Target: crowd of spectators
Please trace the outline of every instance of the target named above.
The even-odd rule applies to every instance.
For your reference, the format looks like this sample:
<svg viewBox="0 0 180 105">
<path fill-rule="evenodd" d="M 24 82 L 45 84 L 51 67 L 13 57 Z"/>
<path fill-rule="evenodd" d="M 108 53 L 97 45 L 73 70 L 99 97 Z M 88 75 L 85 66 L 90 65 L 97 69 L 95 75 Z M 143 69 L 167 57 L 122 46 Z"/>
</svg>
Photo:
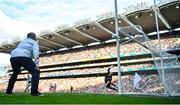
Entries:
<svg viewBox="0 0 180 105">
<path fill-rule="evenodd" d="M 115 43 L 107 43 L 109 44 L 92 46 L 85 48 L 77 49 L 66 51 L 41 56 L 40 61 L 41 65 L 45 65 L 63 63 L 78 61 L 92 60 L 97 59 L 111 57 L 116 54 L 116 47 Z M 71 91 L 78 93 L 116 93 L 115 91 L 107 89 L 104 84 L 104 77 L 89 77 L 87 78 L 78 78 L 56 79 L 50 79 L 40 80 L 39 89 L 44 92 L 49 92 L 50 90 L 50 84 L 56 84 L 56 91 L 61 92 L 73 92 Z M 141 92 L 146 93 L 161 93 L 163 92 L 163 88 L 162 84 L 158 75 L 152 74 L 154 75 L 150 75 L 146 74 L 148 75 L 141 75 L 142 79 L 139 89 L 137 89 L 133 88 L 133 75 L 127 75 L 122 77 L 122 91 L 125 93 Z M 103 67 L 105 68 L 92 68 L 80 69 L 64 71 L 51 72 L 41 73 L 41 77 L 55 76 L 80 74 L 101 73 L 107 72 L 107 67 Z M 148 52 L 150 51 L 146 49 L 140 45 L 139 44 L 130 42 L 121 46 L 121 54 L 125 54 L 125 55 L 133 52 L 138 53 L 144 52 Z M 176 46 L 175 41 L 178 39 L 171 36 L 162 37 L 161 42 L 160 40 L 162 49 L 166 49 L 173 48 Z M 128 71 L 129 68 L 141 68 L 154 67 L 154 64 L 150 63 L 145 63 L 147 64 L 139 64 L 125 65 L 127 66 L 122 65 L 121 69 L 123 70 L 121 71 Z M 26 85 L 26 81 L 19 81 L 17 82 L 16 82 L 14 90 L 17 91 L 24 91 Z M 151 41 L 152 47 L 157 47 L 158 45 L 158 40 L 156 39 Z M 6 88 L 6 84 L 0 84 L 0 89 L 3 90 Z M 116 85 L 117 83 L 117 76 L 113 76 L 113 81 Z M 114 71 L 118 70 L 116 69 L 118 68 L 114 67 Z M 23 78 L 23 75 L 18 76 Z M 143 42 L 141 43 L 145 43 L 147 42 Z"/>
<path fill-rule="evenodd" d="M 64 70 L 57 71 L 51 72 L 53 71 L 49 72 L 43 72 L 41 73 L 41 77 L 45 77 L 60 76 L 71 75 L 86 74 L 102 73 L 107 73 L 107 71 L 108 67 L 104 67 L 100 68 L 100 67 L 98 68 L 86 68 L 82 69 L 68 70 L 62 71 Z M 144 69 L 150 67 L 154 67 L 154 65 L 150 63 L 145 64 L 131 65 L 124 66 L 121 66 L 122 73 L 123 72 L 130 71 L 132 69 L 141 69 L 141 71 L 144 67 Z M 111 72 L 117 72 L 118 69 L 117 66 L 113 66 L 115 67 L 111 68 Z M 27 78 L 23 75 L 25 74 L 21 74 L 17 77 L 22 78 Z"/>
<path fill-rule="evenodd" d="M 126 76 L 122 77 L 124 78 L 122 81 L 122 91 L 125 93 L 163 93 L 163 86 L 159 76 L 155 74 L 151 75 L 140 75 L 142 79 L 139 83 L 139 87 L 137 88 L 133 87 L 134 81 L 133 82 L 134 77 L 131 75 Z"/>
<path fill-rule="evenodd" d="M 40 58 L 41 65 L 48 64 L 47 62 L 51 62 L 52 64 L 63 63 L 78 61 L 87 60 L 98 59 L 106 57 L 111 57 L 111 54 L 112 56 L 114 52 L 112 51 L 115 51 L 115 48 L 111 46 L 114 46 L 114 43 L 111 43 L 111 44 L 104 46 L 106 45 L 100 45 L 92 47 L 79 49 L 70 51 L 66 51 L 51 55 L 44 56 Z M 79 56 L 80 55 L 82 56 Z"/>
<path fill-rule="evenodd" d="M 76 61 L 80 61 L 91 60 L 103 58 L 111 57 L 115 55 L 116 55 L 116 44 L 114 43 L 107 43 L 109 44 L 101 45 L 91 46 L 89 47 L 77 49 L 66 51 L 61 52 L 52 54 L 48 54 L 40 58 L 40 64 L 42 65 L 53 64 L 64 63 Z M 120 46 L 121 52 L 121 54 L 124 55 L 132 53 L 149 52 L 149 50 L 148 50 L 142 46 L 136 43 L 132 42 Z M 174 48 L 176 45 L 176 40 L 178 39 L 171 36 L 168 36 L 168 38 L 164 36 L 162 36 L 160 41 L 161 45 L 161 47 L 163 50 L 171 48 Z M 159 40 L 155 39 L 150 41 L 151 45 L 152 48 L 156 48 L 158 45 L 158 41 Z M 141 42 L 146 45 L 147 45 L 147 42 Z M 79 56 L 80 55 L 82 56 Z"/>
<path fill-rule="evenodd" d="M 124 8 L 125 15 L 126 14 L 131 12 L 138 11 L 143 9 L 147 9 L 148 8 L 148 4 L 146 2 L 142 2 L 140 3 L 139 3 L 135 5 L 131 5 L 126 8 Z"/>
<path fill-rule="evenodd" d="M 39 89 L 40 91 L 47 92 L 54 92 L 77 93 L 96 93 L 107 94 L 105 93 L 111 94 L 115 94 L 118 92 L 107 88 L 106 87 L 104 81 L 104 77 L 88 77 L 86 78 L 76 78 L 58 79 L 52 79 L 40 80 Z M 133 80 L 134 76 L 135 75 L 132 75 L 122 76 L 122 82 L 121 80 L 122 86 L 122 92 L 125 93 L 132 93 L 136 94 L 137 93 L 141 93 L 145 94 L 146 93 L 150 94 L 157 93 L 163 93 L 163 86 L 158 75 L 156 74 L 149 74 L 143 75 L 140 75 L 142 79 L 139 83 L 139 87 L 138 89 L 133 86 L 134 82 Z M 15 91 L 24 91 L 25 87 L 26 86 L 21 84 L 24 84 L 27 82 L 18 81 L 15 86 Z M 118 85 L 117 80 L 117 76 L 113 76 L 113 78 L 112 82 L 117 85 Z M 56 89 L 54 90 L 52 88 L 53 84 L 56 84 Z M 19 87 L 20 85 L 22 86 L 20 87 Z M 5 90 L 5 87 L 4 88 Z"/>
<path fill-rule="evenodd" d="M 13 91 L 16 92 L 24 92 L 24 91 L 26 87 L 26 83 L 27 85 L 26 81 L 17 81 L 14 86 L 14 87 Z M 7 88 L 8 82 L 1 84 L 0 85 L 0 92 L 5 92 Z"/>
<path fill-rule="evenodd" d="M 139 64 L 133 65 L 121 66 L 122 71 L 130 71 L 132 69 L 143 69 L 153 67 L 156 65 L 149 63 L 145 64 Z"/>
<path fill-rule="evenodd" d="M 152 75 L 141 75 L 142 80 L 139 83 L 140 85 L 138 89 L 136 89 L 133 85 L 134 82 L 133 81 L 134 76 L 133 75 L 123 76 L 122 79 L 122 92 L 125 93 L 134 93 L 134 94 L 138 93 L 142 93 L 146 94 L 146 93 L 150 94 L 157 93 L 163 93 L 163 87 L 159 77 L 155 74 L 150 74 Z M 114 94 L 118 92 L 110 89 L 107 89 L 102 81 L 101 82 L 96 81 L 97 83 L 96 85 L 92 86 L 88 86 L 81 88 L 78 89 L 73 92 L 78 93 L 107 93 Z M 114 83 L 117 85 L 118 85 L 117 80 L 117 76 L 114 76 L 113 79 L 114 79 L 113 82 Z"/>
</svg>

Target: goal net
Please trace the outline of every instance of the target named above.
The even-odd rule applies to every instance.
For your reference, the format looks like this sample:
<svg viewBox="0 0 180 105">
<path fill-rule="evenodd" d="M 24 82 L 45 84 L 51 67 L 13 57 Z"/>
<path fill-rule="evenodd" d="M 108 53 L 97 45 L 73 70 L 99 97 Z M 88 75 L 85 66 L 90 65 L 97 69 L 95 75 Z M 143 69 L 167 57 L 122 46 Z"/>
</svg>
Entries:
<svg viewBox="0 0 180 105">
<path fill-rule="evenodd" d="M 121 80 L 121 89 L 122 93 L 127 94 L 125 93 L 140 94 L 168 94 L 173 96 L 175 95 L 179 95 L 180 93 L 180 76 L 179 63 L 178 58 L 176 55 L 168 53 L 167 50 L 169 49 L 161 49 L 161 46 L 159 46 L 157 36 L 148 37 L 142 30 L 140 26 L 128 26 L 130 27 L 125 27 L 120 29 L 120 34 L 126 37 L 130 40 L 133 40 L 123 45 L 122 43 L 121 45 L 120 52 L 121 54 L 129 56 L 129 60 L 128 58 L 127 61 L 121 60 L 121 73 L 122 71 Z M 128 62 L 129 66 L 122 62 Z"/>
</svg>

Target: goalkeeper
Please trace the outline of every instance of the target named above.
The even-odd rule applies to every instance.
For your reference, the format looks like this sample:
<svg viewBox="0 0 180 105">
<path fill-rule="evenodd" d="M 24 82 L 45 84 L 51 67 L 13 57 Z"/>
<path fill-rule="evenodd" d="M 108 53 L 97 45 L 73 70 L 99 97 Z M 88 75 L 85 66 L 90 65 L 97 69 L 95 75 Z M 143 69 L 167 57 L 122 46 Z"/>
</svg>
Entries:
<svg viewBox="0 0 180 105">
<path fill-rule="evenodd" d="M 107 70 L 107 75 L 105 77 L 105 84 L 106 88 L 110 88 L 109 89 L 117 91 L 118 90 L 115 84 L 111 82 L 113 81 L 112 80 L 113 72 L 110 72 L 110 69 L 114 66 L 110 66 Z"/>
</svg>

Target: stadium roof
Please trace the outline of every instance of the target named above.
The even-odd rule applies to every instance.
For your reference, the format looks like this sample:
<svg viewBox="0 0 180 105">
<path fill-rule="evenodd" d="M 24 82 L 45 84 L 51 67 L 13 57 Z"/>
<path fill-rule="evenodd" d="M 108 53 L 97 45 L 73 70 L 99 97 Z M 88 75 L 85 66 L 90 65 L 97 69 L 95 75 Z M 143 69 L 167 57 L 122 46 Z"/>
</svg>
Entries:
<svg viewBox="0 0 180 105">
<path fill-rule="evenodd" d="M 55 51 L 64 48 L 71 48 L 78 45 L 86 45 L 95 42 L 103 42 L 112 39 L 112 34 L 115 33 L 114 14 L 115 13 L 109 12 L 99 16 L 97 20 L 93 21 L 89 19 L 79 21 L 73 27 L 69 27 L 68 25 L 59 26 L 55 31 L 51 32 L 47 31 L 43 32 L 41 32 L 38 38 L 40 47 L 40 52 L 45 52 L 54 50 Z M 140 25 L 145 33 L 147 34 L 151 32 L 155 32 L 156 30 L 156 26 L 155 22 L 154 11 L 156 11 L 159 18 L 159 26 L 160 30 L 172 30 L 180 27 L 180 12 L 179 8 L 180 4 L 180 0 L 169 0 L 166 2 L 158 5 L 157 9 L 153 9 L 155 8 L 142 5 L 144 6 L 139 6 L 135 9 L 130 9 L 125 12 L 124 13 L 119 15 L 119 21 L 118 19 L 119 25 L 120 27 L 124 27 L 136 25 Z M 18 41 L 14 41 L 10 43 L 1 43 L 0 48 L 0 52 L 5 53 L 10 53 L 12 49 L 14 49 L 20 41 L 19 39 Z M 125 37 L 120 37 L 123 38 Z"/>
</svg>

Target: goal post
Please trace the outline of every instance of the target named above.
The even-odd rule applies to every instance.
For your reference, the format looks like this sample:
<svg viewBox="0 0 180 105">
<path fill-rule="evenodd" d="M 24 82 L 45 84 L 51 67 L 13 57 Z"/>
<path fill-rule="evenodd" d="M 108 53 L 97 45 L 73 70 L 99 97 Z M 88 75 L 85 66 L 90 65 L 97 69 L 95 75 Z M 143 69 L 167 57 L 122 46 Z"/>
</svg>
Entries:
<svg viewBox="0 0 180 105">
<path fill-rule="evenodd" d="M 119 94 L 130 93 L 137 93 L 137 91 L 132 91 L 134 89 L 130 89 L 131 91 L 125 91 L 128 90 L 127 87 L 131 87 L 134 88 L 136 87 L 132 85 L 137 79 L 139 84 L 140 80 L 141 82 L 138 86 L 139 90 L 142 90 L 138 93 L 144 94 L 145 93 L 155 94 L 155 91 L 147 91 L 150 90 L 154 90 L 158 89 L 162 91 L 160 93 L 156 91 L 159 94 L 172 95 L 172 96 L 180 94 L 180 70 L 177 69 L 180 64 L 176 55 L 170 54 L 165 51 L 161 51 L 160 40 L 159 29 L 157 15 L 155 11 L 155 15 L 156 25 L 158 36 L 158 46 L 155 45 L 150 39 L 143 31 L 141 27 L 142 26 L 136 26 L 129 22 L 130 26 L 126 27 L 122 27 L 118 26 L 118 22 L 119 16 L 118 18 L 117 4 L 117 0 L 114 0 L 115 14 L 115 32 L 116 32 L 112 37 L 116 38 L 117 55 L 117 59 L 118 69 L 117 67 L 118 73 L 118 80 Z M 136 72 L 129 77 L 125 76 L 123 81 L 122 71 L 123 72 L 127 70 L 123 70 L 123 69 L 120 64 L 121 63 L 119 55 L 121 53 L 122 49 L 120 49 L 120 34 L 122 37 L 122 35 L 132 40 L 140 45 L 151 53 L 153 61 L 154 61 L 154 67 L 153 66 L 150 68 L 154 68 L 156 72 L 157 70 L 157 75 L 154 75 L 150 74 L 151 78 L 146 74 L 142 75 L 140 75 Z M 154 1 L 154 9 L 156 9 L 155 0 Z M 132 37 L 132 35 L 137 35 L 140 37 Z M 138 80 L 137 78 L 137 74 L 139 78 Z M 153 85 L 156 87 L 151 87 Z M 162 87 L 161 89 L 158 87 Z M 145 68 L 142 69 L 145 70 Z M 151 81 L 150 82 L 150 83 L 147 82 Z M 154 84 L 151 83 L 153 82 Z"/>
<path fill-rule="evenodd" d="M 172 95 L 172 96 L 180 94 L 180 72 L 178 69 L 178 68 L 180 64 L 176 55 L 167 53 L 166 51 L 160 50 L 159 51 L 159 46 L 156 46 L 146 34 L 142 34 L 138 31 L 137 32 L 137 28 L 141 30 L 143 32 L 141 27 L 137 25 L 135 25 L 133 26 L 123 27 L 119 29 L 120 34 L 125 36 L 128 37 L 128 38 L 141 46 L 146 49 L 145 53 L 150 53 L 152 57 L 150 58 L 145 58 L 148 60 L 153 59 L 154 64 L 153 62 L 152 66 L 148 67 L 140 68 L 143 70 L 138 71 L 139 68 L 130 75 L 126 75 L 122 76 L 121 74 L 121 83 L 122 87 L 121 89 L 123 94 L 139 94 L 160 95 Z M 134 83 L 138 81 L 136 81 L 137 75 L 139 76 L 138 85 L 136 88 L 134 85 Z M 151 72 L 152 71 L 144 71 L 148 68 L 153 68 L 155 69 Z M 121 65 L 121 70 L 122 72 L 127 71 Z M 133 37 L 132 38 L 133 35 L 137 35 Z M 123 49 L 120 50 L 123 51 Z M 154 72 L 157 71 L 157 73 Z M 129 92 L 128 90 L 129 88 Z"/>
</svg>

